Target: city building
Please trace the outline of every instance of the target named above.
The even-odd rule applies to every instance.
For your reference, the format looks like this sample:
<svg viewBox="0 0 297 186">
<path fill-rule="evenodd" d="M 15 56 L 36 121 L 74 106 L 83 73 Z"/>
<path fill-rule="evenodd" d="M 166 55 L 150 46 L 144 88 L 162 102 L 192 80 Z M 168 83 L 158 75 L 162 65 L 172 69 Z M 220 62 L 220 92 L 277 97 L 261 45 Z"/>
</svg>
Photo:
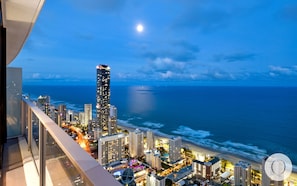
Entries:
<svg viewBox="0 0 297 186">
<path fill-rule="evenodd" d="M 117 133 L 117 108 L 113 105 L 111 105 L 110 108 L 110 114 L 108 122 L 108 135 L 112 135 Z"/>
<path fill-rule="evenodd" d="M 99 123 L 99 128 L 103 131 L 107 131 L 108 129 L 108 121 L 110 113 L 110 67 L 106 65 L 99 65 L 96 67 L 97 71 L 97 81 L 96 100 L 96 116 Z"/>
<path fill-rule="evenodd" d="M 234 169 L 234 180 L 235 186 L 251 186 L 251 167 L 250 163 L 243 161 L 239 161 L 239 162 L 235 164 Z"/>
<path fill-rule="evenodd" d="M 84 125 L 88 125 L 89 121 L 92 120 L 92 104 L 84 104 L 84 118 L 83 123 Z"/>
<path fill-rule="evenodd" d="M 66 121 L 66 105 L 62 104 L 58 106 L 58 126 L 61 126 L 62 123 Z"/>
<path fill-rule="evenodd" d="M 161 162 L 160 153 L 159 151 L 155 151 L 149 150 L 151 151 L 147 151 L 145 154 L 145 160 L 152 168 L 157 170 L 157 171 L 162 169 Z"/>
<path fill-rule="evenodd" d="M 261 182 L 263 186 L 282 186 L 284 185 L 284 181 L 279 181 L 271 180 L 267 174 L 266 175 L 265 168 L 265 163 L 268 158 L 268 156 L 264 158 L 263 157 L 261 168 L 262 174 L 262 178 Z"/>
<path fill-rule="evenodd" d="M 198 160 L 194 160 L 192 166 L 192 168 L 195 176 L 196 174 L 198 177 L 202 177 L 209 180 L 213 177 L 219 175 L 219 173 L 221 166 L 221 162 L 219 158 L 217 157 L 215 157 L 210 160 L 211 161 L 203 162 Z"/>
<path fill-rule="evenodd" d="M 155 173 L 150 173 L 148 174 L 147 175 L 146 182 L 146 186 L 165 186 L 165 184 L 166 178 L 164 177 L 160 177 L 154 174 Z"/>
<path fill-rule="evenodd" d="M 85 117 L 85 113 L 83 112 L 79 112 L 79 121 L 81 125 L 84 125 Z"/>
<path fill-rule="evenodd" d="M 74 120 L 74 114 L 72 110 L 68 110 L 66 114 L 66 121 L 69 122 L 75 121 Z"/>
<path fill-rule="evenodd" d="M 136 129 L 136 130 L 129 133 L 129 146 L 130 156 L 134 158 L 136 157 L 140 157 L 144 155 L 144 149 L 143 136 L 143 132 L 138 129 Z"/>
<path fill-rule="evenodd" d="M 124 145 L 125 135 L 121 133 L 120 134 L 112 135 L 105 136 L 100 138 L 98 141 L 98 161 L 101 165 L 105 165 L 109 163 L 121 160 L 125 158 L 125 143 Z"/>
<path fill-rule="evenodd" d="M 170 162 L 174 163 L 181 159 L 181 153 L 182 141 L 181 137 L 174 137 L 169 139 L 169 156 Z"/>
<path fill-rule="evenodd" d="M 49 109 L 50 105 L 50 96 L 45 95 L 45 96 L 40 95 L 37 99 L 37 106 L 43 110 L 45 114 L 46 113 L 48 116 L 50 113 L 50 107 Z"/>
<path fill-rule="evenodd" d="M 97 140 L 102 137 L 102 130 L 99 128 L 94 128 L 93 134 L 93 138 L 96 140 Z"/>
<path fill-rule="evenodd" d="M 148 130 L 146 134 L 147 149 L 150 150 L 154 149 L 155 147 L 154 135 L 152 131 L 150 130 Z"/>
<path fill-rule="evenodd" d="M 158 170 L 156 171 L 161 170 L 162 167 L 161 164 L 160 152 L 156 151 L 158 152 L 154 151 L 147 151 L 145 154 L 146 161 L 152 168 Z"/>
</svg>

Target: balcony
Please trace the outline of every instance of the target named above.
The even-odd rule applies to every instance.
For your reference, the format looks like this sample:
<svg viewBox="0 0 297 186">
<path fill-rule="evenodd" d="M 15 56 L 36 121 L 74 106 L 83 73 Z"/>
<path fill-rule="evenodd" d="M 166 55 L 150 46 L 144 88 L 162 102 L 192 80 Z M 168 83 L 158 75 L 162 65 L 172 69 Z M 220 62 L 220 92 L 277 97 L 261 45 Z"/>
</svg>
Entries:
<svg viewBox="0 0 297 186">
<path fill-rule="evenodd" d="M 21 115 L 20 122 L 22 126 L 20 126 L 23 135 L 14 138 L 8 139 L 8 141 L 4 146 L 3 167 L 1 177 L 4 185 L 19 185 L 20 183 L 24 183 L 24 185 L 95 185 L 104 186 L 109 185 L 113 186 L 122 185 L 111 176 L 99 163 L 86 152 L 51 119 L 32 102 L 28 99 L 22 97 L 21 104 Z M 8 120 L 13 118 L 8 118 Z"/>
</svg>

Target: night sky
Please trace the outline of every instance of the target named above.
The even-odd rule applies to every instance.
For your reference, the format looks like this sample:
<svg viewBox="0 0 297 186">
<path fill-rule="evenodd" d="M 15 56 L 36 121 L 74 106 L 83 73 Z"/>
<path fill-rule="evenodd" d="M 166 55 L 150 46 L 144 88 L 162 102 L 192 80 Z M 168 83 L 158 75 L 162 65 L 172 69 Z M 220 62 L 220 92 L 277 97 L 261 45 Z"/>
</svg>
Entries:
<svg viewBox="0 0 297 186">
<path fill-rule="evenodd" d="M 161 85 L 205 85 L 268 86 L 272 85 L 291 86 L 297 86 L 297 2 L 292 0 L 260 0 L 150 0 L 144 1 L 128 0 L 47 0 L 30 35 L 18 57 L 9 66 L 23 68 L 23 82 L 30 84 L 95 84 L 96 78 L 96 64 L 108 64 L 111 68 L 111 84 Z M 142 32 L 136 31 L 137 24 L 142 24 L 144 28 Z"/>
</svg>

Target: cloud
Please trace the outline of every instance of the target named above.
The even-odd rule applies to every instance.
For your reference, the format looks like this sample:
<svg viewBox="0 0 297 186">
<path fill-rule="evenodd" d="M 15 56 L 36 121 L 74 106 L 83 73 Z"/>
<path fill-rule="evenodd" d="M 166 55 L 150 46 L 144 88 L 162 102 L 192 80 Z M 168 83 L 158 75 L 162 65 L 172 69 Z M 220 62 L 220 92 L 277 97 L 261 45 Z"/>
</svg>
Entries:
<svg viewBox="0 0 297 186">
<path fill-rule="evenodd" d="M 146 77 L 146 78 L 157 79 L 193 79 L 197 77 L 196 73 L 192 73 L 191 74 L 190 69 L 192 65 L 193 64 L 189 63 L 176 61 L 170 58 L 159 58 L 150 61 L 149 60 L 147 64 L 140 69 L 139 68 L 139 73 Z"/>
<path fill-rule="evenodd" d="M 178 41 L 174 41 L 168 42 L 168 44 L 160 49 L 154 50 L 150 50 L 146 49 L 149 47 L 143 48 L 144 50 L 142 56 L 150 60 L 155 60 L 159 58 L 170 58 L 176 61 L 181 61 L 185 62 L 188 61 L 192 61 L 196 59 L 196 55 L 198 54 L 200 50 L 198 46 L 184 40 L 180 40 Z"/>
<path fill-rule="evenodd" d="M 30 74 L 32 75 L 30 76 L 26 79 L 39 80 L 45 80 L 58 79 L 62 79 L 66 78 L 59 74 L 50 74 L 36 73 L 32 73 L 34 74 Z"/>
<path fill-rule="evenodd" d="M 75 4 L 77 7 L 89 10 L 94 11 L 98 10 L 106 12 L 115 12 L 120 10 L 121 9 L 122 9 L 126 2 L 126 0 L 76 0 L 72 1 L 72 0 L 70 2 Z"/>
<path fill-rule="evenodd" d="M 269 75 L 273 77 L 284 75 L 289 76 L 297 76 L 297 66 L 295 65 L 290 67 L 286 67 L 278 66 L 271 65 L 270 67 L 269 65 Z"/>
<path fill-rule="evenodd" d="M 215 60 L 216 61 L 221 62 L 221 61 L 225 62 L 229 62 L 246 61 L 253 60 L 256 56 L 256 54 L 252 53 L 234 53 L 236 54 L 224 55 L 225 54 L 216 55 L 214 56 Z"/>
<path fill-rule="evenodd" d="M 184 40 L 180 40 L 178 41 L 173 41 L 172 43 L 176 46 L 182 47 L 183 48 L 187 50 L 188 51 L 195 52 L 199 52 L 200 50 L 198 46 L 194 44 L 188 42 Z"/>
<path fill-rule="evenodd" d="M 210 69 L 205 73 L 203 74 L 206 78 L 207 79 L 225 80 L 233 80 L 237 79 L 235 75 L 231 73 L 223 71 L 224 70 L 218 69 Z"/>
<path fill-rule="evenodd" d="M 33 73 L 32 75 L 32 79 L 40 79 L 40 73 Z"/>
<path fill-rule="evenodd" d="M 219 9 L 213 8 L 206 8 L 194 6 L 194 7 L 189 8 L 176 18 L 172 25 L 173 29 L 187 28 L 192 29 L 197 29 L 203 32 L 210 32 L 218 29 L 226 25 L 228 20 L 230 16 L 227 12 Z"/>
</svg>

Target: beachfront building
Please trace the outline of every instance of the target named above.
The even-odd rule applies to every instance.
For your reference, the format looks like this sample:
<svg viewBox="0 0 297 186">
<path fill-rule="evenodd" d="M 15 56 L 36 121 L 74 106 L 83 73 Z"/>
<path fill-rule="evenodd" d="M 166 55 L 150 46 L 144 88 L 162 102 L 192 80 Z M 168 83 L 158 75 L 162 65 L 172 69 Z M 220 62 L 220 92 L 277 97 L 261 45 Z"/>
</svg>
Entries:
<svg viewBox="0 0 297 186">
<path fill-rule="evenodd" d="M 58 106 L 58 126 L 61 126 L 62 123 L 66 121 L 66 105 L 62 104 Z"/>
<path fill-rule="evenodd" d="M 103 131 L 107 131 L 108 129 L 108 121 L 110 113 L 110 67 L 106 65 L 99 65 L 96 67 L 97 71 L 97 81 L 96 100 L 96 116 L 99 124 L 99 128 Z"/>
<path fill-rule="evenodd" d="M 102 131 L 98 128 L 94 128 L 93 134 L 93 138 L 96 140 L 100 140 L 98 139 L 101 138 L 102 134 Z"/>
<path fill-rule="evenodd" d="M 78 114 L 79 118 L 79 121 L 81 125 L 84 125 L 85 117 L 85 113 L 83 112 L 79 112 L 79 116 Z"/>
<path fill-rule="evenodd" d="M 169 139 L 169 156 L 170 162 L 174 163 L 181 159 L 181 150 L 182 142 L 181 137 L 174 137 Z"/>
<path fill-rule="evenodd" d="M 74 114 L 72 110 L 68 110 L 66 114 L 66 121 L 69 122 L 75 121 L 74 120 Z"/>
<path fill-rule="evenodd" d="M 235 186 L 251 186 L 251 164 L 247 162 L 243 161 L 239 161 L 239 162 L 235 164 L 234 169 L 234 178 Z"/>
<path fill-rule="evenodd" d="M 161 170 L 162 167 L 161 164 L 160 152 L 156 151 L 158 152 L 154 151 L 149 151 L 145 153 L 146 162 L 154 169 L 159 170 Z"/>
<path fill-rule="evenodd" d="M 165 186 L 165 184 L 166 178 L 164 177 L 160 177 L 154 174 L 155 173 L 150 173 L 148 174 L 147 175 L 146 182 L 146 186 Z"/>
<path fill-rule="evenodd" d="M 143 132 L 138 129 L 137 129 L 134 131 L 129 132 L 129 146 L 130 156 L 134 158 L 136 157 L 140 157 L 144 155 L 144 149 L 143 136 Z"/>
<path fill-rule="evenodd" d="M 221 162 L 219 158 L 217 157 L 215 157 L 210 160 L 211 161 L 203 162 L 198 160 L 194 160 L 192 164 L 192 168 L 194 175 L 199 176 L 197 177 L 202 177 L 209 180 L 213 177 L 218 176 L 221 166 Z"/>
<path fill-rule="evenodd" d="M 108 135 L 112 135 L 117 133 L 117 108 L 113 105 L 111 105 L 110 108 L 110 114 L 108 122 Z"/>
<path fill-rule="evenodd" d="M 265 171 L 265 163 L 268 158 L 268 156 L 266 157 L 262 160 L 262 168 L 261 166 L 262 172 L 262 181 L 261 181 L 263 186 L 283 186 L 284 184 L 284 182 L 282 181 L 277 181 L 271 180 L 268 176 Z"/>
<path fill-rule="evenodd" d="M 121 133 L 120 134 L 112 135 L 105 136 L 100 138 L 98 141 L 98 161 L 101 165 L 105 165 L 109 163 L 121 160 L 125 158 L 125 142 L 124 144 L 125 139 L 125 135 Z"/>
<path fill-rule="evenodd" d="M 146 134 L 147 149 L 149 150 L 153 150 L 155 146 L 154 137 L 153 132 L 150 130 L 148 130 Z"/>
<path fill-rule="evenodd" d="M 84 104 L 84 116 L 83 123 L 84 125 L 88 125 L 89 121 L 92 120 L 92 104 Z"/>
<path fill-rule="evenodd" d="M 37 99 L 37 105 L 42 111 L 43 109 L 43 111 L 46 115 L 50 116 L 49 113 L 50 100 L 50 96 L 44 95 L 46 96 L 42 96 L 40 95 Z"/>
</svg>

